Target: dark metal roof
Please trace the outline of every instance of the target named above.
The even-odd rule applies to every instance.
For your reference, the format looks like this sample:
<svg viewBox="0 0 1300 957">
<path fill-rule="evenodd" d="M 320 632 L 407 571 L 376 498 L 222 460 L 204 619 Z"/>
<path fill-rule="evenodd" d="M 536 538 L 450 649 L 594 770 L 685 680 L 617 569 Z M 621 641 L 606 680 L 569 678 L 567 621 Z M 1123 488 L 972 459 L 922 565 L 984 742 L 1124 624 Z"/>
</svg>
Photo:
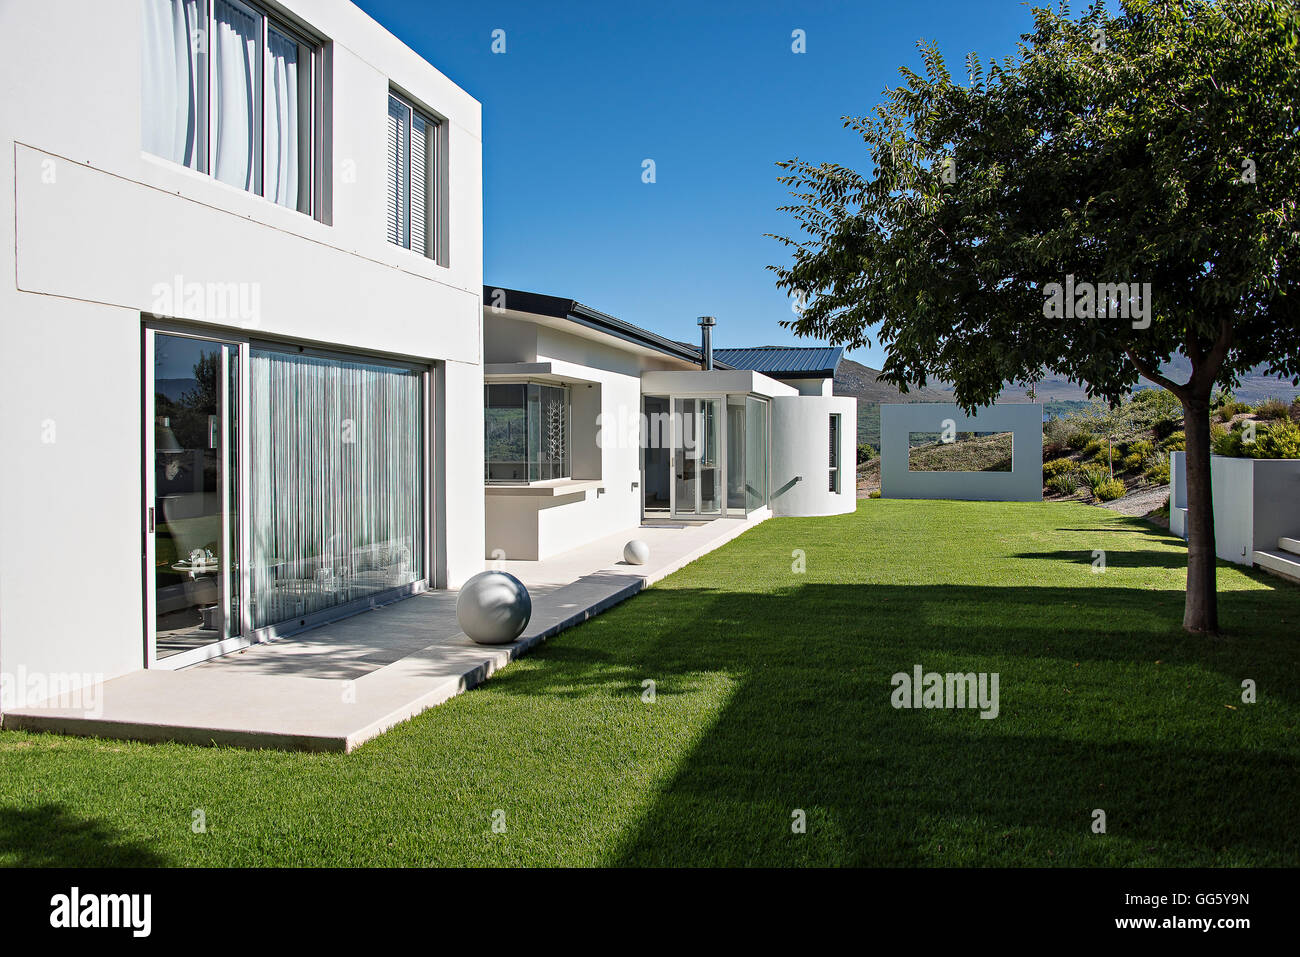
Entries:
<svg viewBox="0 0 1300 957">
<path fill-rule="evenodd" d="M 843 355 L 844 347 L 796 347 L 762 346 L 757 347 L 714 350 L 715 361 L 720 360 L 735 368 L 756 371 L 775 378 L 832 378 Z"/>
<path fill-rule="evenodd" d="M 492 308 L 496 303 L 505 309 L 568 320 L 584 326 L 658 351 L 697 364 L 701 361 L 700 348 L 670 340 L 571 299 L 494 286 L 484 285 L 483 290 L 484 308 Z M 718 359 L 715 349 L 715 368 L 730 369 L 734 367 Z"/>
</svg>

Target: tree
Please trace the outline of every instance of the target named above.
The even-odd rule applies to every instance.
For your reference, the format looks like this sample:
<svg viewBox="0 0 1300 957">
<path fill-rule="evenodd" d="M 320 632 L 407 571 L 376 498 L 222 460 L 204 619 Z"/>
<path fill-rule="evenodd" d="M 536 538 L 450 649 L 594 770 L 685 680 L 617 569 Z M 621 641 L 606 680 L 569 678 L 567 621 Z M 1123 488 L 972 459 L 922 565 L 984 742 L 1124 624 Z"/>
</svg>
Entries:
<svg viewBox="0 0 1300 957">
<path fill-rule="evenodd" d="M 1015 55 L 983 65 L 973 54 L 967 58 L 968 83 L 955 83 L 935 45 L 919 43 L 925 76 L 902 68 L 903 80 L 869 116 L 843 119 L 867 144 L 871 172 L 795 159 L 779 164 L 795 202 L 783 208 L 800 227 L 796 237 L 774 236 L 791 249 L 792 262 L 774 267 L 779 285 L 807 302 L 796 318 L 782 323 L 797 332 L 854 348 L 869 344 L 872 327 L 888 354 L 881 377 L 904 391 L 933 377 L 953 383 L 957 402 L 969 411 L 995 400 L 1005 383 L 1033 383 L 1045 369 L 1087 386 L 1088 395 L 1116 403 L 1142 376 L 1177 396 L 1185 416 L 1188 511 L 1188 580 L 1184 625 L 1191 632 L 1217 632 L 1209 424 L 1211 390 L 1263 362 L 1269 373 L 1300 380 L 1300 13 L 1292 3 L 1269 0 L 1128 0 L 1115 16 L 1098 4 L 1074 18 L 1066 8 L 1033 10 L 1034 30 L 1022 36 Z M 1190 363 L 1191 375 L 1182 383 L 1162 373 L 1161 364 L 1180 352 Z"/>
</svg>

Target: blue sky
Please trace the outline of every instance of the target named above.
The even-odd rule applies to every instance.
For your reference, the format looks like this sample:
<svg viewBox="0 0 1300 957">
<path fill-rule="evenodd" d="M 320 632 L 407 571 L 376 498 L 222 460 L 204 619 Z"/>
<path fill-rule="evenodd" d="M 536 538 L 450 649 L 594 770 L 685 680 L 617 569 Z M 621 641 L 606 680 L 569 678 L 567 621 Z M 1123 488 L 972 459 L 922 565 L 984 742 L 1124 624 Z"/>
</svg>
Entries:
<svg viewBox="0 0 1300 957">
<path fill-rule="evenodd" d="M 785 249 L 763 234 L 792 231 L 775 162 L 794 157 L 865 167 L 866 152 L 858 137 L 842 128 L 841 116 L 868 114 L 904 64 L 918 69 L 917 39 L 937 40 L 956 75 L 971 50 L 986 59 L 1006 56 L 1031 23 L 1029 8 L 1019 0 L 952 0 L 777 3 L 418 2 L 414 0 L 360 0 L 358 5 L 484 104 L 484 204 L 485 282 L 572 298 L 675 339 L 697 341 L 697 315 L 717 315 L 716 345 L 808 344 L 777 324 L 792 313 L 766 265 L 784 261 Z M 877 347 L 852 356 L 878 369 L 882 354 Z M 792 31 L 805 30 L 807 53 L 792 53 Z M 506 53 L 492 53 L 492 31 L 505 30 Z M 644 159 L 655 161 L 656 183 L 641 182 Z"/>
</svg>

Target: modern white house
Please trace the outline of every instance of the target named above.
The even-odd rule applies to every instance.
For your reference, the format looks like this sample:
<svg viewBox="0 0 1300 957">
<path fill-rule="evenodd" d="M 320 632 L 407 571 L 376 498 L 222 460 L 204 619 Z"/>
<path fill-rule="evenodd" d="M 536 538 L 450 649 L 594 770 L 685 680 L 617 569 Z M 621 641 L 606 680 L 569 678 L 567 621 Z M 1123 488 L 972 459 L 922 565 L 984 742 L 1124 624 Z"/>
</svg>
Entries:
<svg viewBox="0 0 1300 957">
<path fill-rule="evenodd" d="M 26 726 L 152 738 L 162 726 L 189 726 L 193 740 L 325 740 L 349 747 L 491 671 L 451 628 L 439 667 L 415 656 L 374 666 L 362 705 L 342 708 L 336 688 L 304 677 L 247 685 L 212 660 L 363 612 L 378 635 L 404 614 L 412 648 L 427 640 L 415 606 L 433 608 L 492 559 L 536 561 L 660 519 L 686 524 L 853 511 L 856 400 L 830 395 L 838 349 L 712 360 L 711 349 L 673 342 L 572 301 L 482 286 L 482 164 L 480 104 L 347 0 L 52 0 L 0 4 L 0 339 L 0 442 L 0 679 L 21 687 L 23 674 L 107 689 L 109 716 Z M 352 730 L 302 729 L 307 710 Z M 602 603 L 632 593 L 626 581 L 604 589 Z M 402 612 L 373 610 L 424 592 Z"/>
<path fill-rule="evenodd" d="M 698 521 L 844 513 L 855 509 L 856 398 L 831 396 L 830 382 L 842 350 L 821 348 L 712 351 L 713 318 L 703 317 L 701 346 L 672 341 L 571 299 L 497 287 L 484 287 L 484 325 L 486 558 L 540 560 L 647 520 Z M 806 391 L 780 378 L 798 379 Z"/>
<path fill-rule="evenodd" d="M 0 429 L 6 466 L 0 473 L 0 669 L 113 676 L 143 668 L 174 669 L 420 589 L 454 586 L 483 568 L 480 104 L 346 0 L 51 0 L 0 4 L 0 274 Z"/>
</svg>

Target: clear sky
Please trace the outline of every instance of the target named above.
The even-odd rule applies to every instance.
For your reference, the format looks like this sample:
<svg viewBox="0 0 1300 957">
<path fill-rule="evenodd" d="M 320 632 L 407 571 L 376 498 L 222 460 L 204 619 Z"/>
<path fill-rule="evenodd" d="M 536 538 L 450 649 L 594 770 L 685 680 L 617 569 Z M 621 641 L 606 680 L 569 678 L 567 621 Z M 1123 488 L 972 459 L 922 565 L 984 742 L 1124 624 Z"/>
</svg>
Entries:
<svg viewBox="0 0 1300 957">
<path fill-rule="evenodd" d="M 362 8 L 483 104 L 485 283 L 568 297 L 673 338 L 697 342 L 697 315 L 717 315 L 716 346 L 808 344 L 777 324 L 793 313 L 766 265 L 785 261 L 785 248 L 763 234 L 792 232 L 775 162 L 794 157 L 866 167 L 866 149 L 840 118 L 869 113 L 904 64 L 919 71 L 918 39 L 937 41 L 958 77 L 966 54 L 975 50 L 984 59 L 1007 56 L 1031 23 L 1029 7 L 1018 0 L 803 2 L 437 2 L 427 0 L 358 0 Z M 878 369 L 882 356 L 875 347 L 851 356 Z M 492 53 L 493 30 L 505 30 L 505 53 Z M 794 30 L 805 31 L 806 53 L 792 52 Z M 655 161 L 655 183 L 641 181 L 646 158 Z"/>
</svg>

